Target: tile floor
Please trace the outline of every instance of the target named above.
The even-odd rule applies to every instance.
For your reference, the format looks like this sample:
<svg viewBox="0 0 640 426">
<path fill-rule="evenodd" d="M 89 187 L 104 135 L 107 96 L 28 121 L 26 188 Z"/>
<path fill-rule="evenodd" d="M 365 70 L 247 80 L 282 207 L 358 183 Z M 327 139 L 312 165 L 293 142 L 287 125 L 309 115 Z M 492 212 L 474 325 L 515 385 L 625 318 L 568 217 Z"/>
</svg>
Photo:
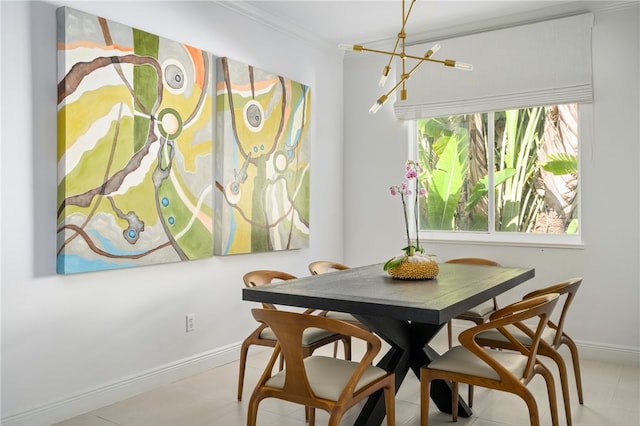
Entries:
<svg viewBox="0 0 640 426">
<path fill-rule="evenodd" d="M 243 401 L 238 403 L 236 396 L 238 361 L 227 364 L 56 424 L 55 426 L 234 426 L 245 425 L 247 404 L 251 391 L 270 355 L 270 350 L 257 349 L 249 354 Z M 579 406 L 574 382 L 570 381 L 572 419 L 575 426 L 629 426 L 640 425 L 640 367 L 599 362 L 582 359 L 581 364 L 585 404 Z M 520 398 L 505 393 L 476 388 L 472 418 L 459 418 L 457 424 L 479 426 L 529 425 L 527 407 Z M 305 425 L 303 407 L 267 398 L 261 403 L 258 413 L 258 425 L 288 426 Z M 396 395 L 396 426 L 419 426 L 419 380 L 410 372 Z M 550 425 L 551 421 L 544 380 L 538 376 L 529 384 L 538 402 L 542 425 Z M 450 415 L 441 413 L 431 404 L 430 425 L 452 425 Z M 361 406 L 355 406 L 343 417 L 342 425 L 352 425 Z M 441 332 L 431 345 L 438 350 L 446 350 L 446 336 Z M 328 415 L 318 409 L 316 425 L 327 424 Z M 564 409 L 558 388 L 560 424 L 565 425 Z M 547 364 L 557 378 L 557 370 L 551 360 Z M 461 396 L 466 396 L 466 388 L 461 384 Z M 354 355 L 359 352 L 356 345 Z M 572 363 L 567 359 L 569 369 Z"/>
</svg>

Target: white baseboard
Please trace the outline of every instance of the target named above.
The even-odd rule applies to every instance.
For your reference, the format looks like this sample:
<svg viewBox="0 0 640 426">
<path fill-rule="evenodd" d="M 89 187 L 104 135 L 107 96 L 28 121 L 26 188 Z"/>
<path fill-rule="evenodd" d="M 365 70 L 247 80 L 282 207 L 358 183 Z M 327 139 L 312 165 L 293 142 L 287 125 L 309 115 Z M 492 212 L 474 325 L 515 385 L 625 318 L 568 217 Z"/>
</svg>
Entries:
<svg viewBox="0 0 640 426">
<path fill-rule="evenodd" d="M 177 361 L 88 391 L 71 397 L 66 398 L 25 411 L 0 418 L 1 426 L 46 426 L 105 406 L 150 390 L 159 386 L 170 383 L 231 362 L 237 361 L 241 343 L 237 343 Z M 576 342 L 581 359 L 636 366 L 640 364 L 640 350 L 636 348 L 598 344 L 589 342 Z M 454 324 L 452 332 L 456 335 L 466 328 Z"/>
<path fill-rule="evenodd" d="M 584 341 L 575 341 L 579 354 L 580 359 L 635 366 L 640 366 L 640 348 L 636 348 L 616 345 L 606 345 Z M 454 337 L 467 328 L 462 321 L 458 326 L 454 320 L 452 329 L 452 333 Z M 560 349 L 562 356 L 570 356 L 568 348 L 563 345 Z M 439 333 L 446 333 L 446 326 Z"/>
<path fill-rule="evenodd" d="M 638 348 L 610 345 L 603 345 L 590 342 L 576 341 L 576 345 L 581 359 L 585 359 L 625 365 L 640 366 L 640 351 Z"/>
<path fill-rule="evenodd" d="M 0 426 L 47 426 L 57 422 L 83 414 L 150 390 L 155 388 L 228 363 L 238 360 L 240 349 L 240 343 L 237 343 L 206 352 L 140 373 L 73 396 L 56 401 L 22 412 L 13 414 L 0 418 Z"/>
</svg>

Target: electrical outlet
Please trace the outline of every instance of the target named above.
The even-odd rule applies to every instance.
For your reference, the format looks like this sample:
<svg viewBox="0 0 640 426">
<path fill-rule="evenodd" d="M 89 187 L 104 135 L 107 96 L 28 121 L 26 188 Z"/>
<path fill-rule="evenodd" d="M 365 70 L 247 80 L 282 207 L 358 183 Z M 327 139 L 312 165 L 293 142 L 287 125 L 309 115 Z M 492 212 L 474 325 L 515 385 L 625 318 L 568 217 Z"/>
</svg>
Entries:
<svg viewBox="0 0 640 426">
<path fill-rule="evenodd" d="M 191 332 L 195 330 L 195 314 L 187 314 L 186 317 L 186 332 Z"/>
</svg>

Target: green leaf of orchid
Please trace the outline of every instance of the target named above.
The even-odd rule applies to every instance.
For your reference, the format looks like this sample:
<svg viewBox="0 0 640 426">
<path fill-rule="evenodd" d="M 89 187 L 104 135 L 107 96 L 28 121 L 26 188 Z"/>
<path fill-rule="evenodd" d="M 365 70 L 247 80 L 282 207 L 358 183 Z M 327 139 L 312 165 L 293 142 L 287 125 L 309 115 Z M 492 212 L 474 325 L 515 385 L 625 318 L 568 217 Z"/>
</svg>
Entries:
<svg viewBox="0 0 640 426">
<path fill-rule="evenodd" d="M 392 258 L 385 263 L 382 270 L 386 271 L 391 268 L 397 267 L 405 261 L 407 260 L 407 254 L 403 255 Z"/>
</svg>

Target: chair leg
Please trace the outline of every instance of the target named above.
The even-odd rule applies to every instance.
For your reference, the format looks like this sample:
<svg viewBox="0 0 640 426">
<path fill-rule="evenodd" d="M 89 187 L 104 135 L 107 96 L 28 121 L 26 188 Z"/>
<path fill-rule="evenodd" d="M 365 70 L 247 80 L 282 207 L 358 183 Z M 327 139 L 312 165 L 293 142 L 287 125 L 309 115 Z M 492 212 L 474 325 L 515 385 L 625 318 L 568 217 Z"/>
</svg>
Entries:
<svg viewBox="0 0 640 426">
<path fill-rule="evenodd" d="M 457 422 L 458 416 L 458 401 L 459 383 L 454 381 L 452 384 L 452 420 L 453 422 Z"/>
<path fill-rule="evenodd" d="M 564 405 L 567 423 L 568 426 L 572 426 L 572 420 L 570 402 L 568 384 L 568 376 L 567 372 L 566 365 L 561 355 L 558 352 L 555 351 L 543 354 L 553 359 L 557 365 L 559 372 Z"/>
<path fill-rule="evenodd" d="M 537 364 L 538 370 L 545 380 L 547 387 L 548 396 L 552 419 L 552 425 L 555 426 L 559 425 L 558 414 L 557 402 L 557 398 L 555 388 L 555 384 L 551 373 L 543 364 Z"/>
<path fill-rule="evenodd" d="M 344 412 L 341 410 L 337 411 L 333 411 L 330 413 L 330 417 L 327 426 L 340 426 L 340 425 Z"/>
<path fill-rule="evenodd" d="M 284 368 L 284 357 L 282 353 L 279 356 L 279 371 L 282 371 Z"/>
<path fill-rule="evenodd" d="M 395 393 L 393 388 L 390 386 L 384 388 L 385 403 L 387 423 L 387 426 L 395 426 Z"/>
<path fill-rule="evenodd" d="M 426 373 L 424 369 L 421 370 L 420 387 L 420 412 L 421 426 L 428 426 L 429 412 L 430 386 L 430 379 Z"/>
<path fill-rule="evenodd" d="M 468 390 L 468 398 L 467 402 L 469 407 L 471 408 L 473 405 L 474 390 L 474 386 L 473 385 L 469 385 Z"/>
<path fill-rule="evenodd" d="M 308 420 L 309 426 L 315 426 L 315 408 L 313 407 L 308 407 Z"/>
<path fill-rule="evenodd" d="M 237 392 L 237 400 L 240 401 L 242 400 L 243 386 L 245 372 L 246 362 L 247 357 L 248 353 L 249 345 L 245 345 L 243 344 L 241 348 L 240 360 L 239 365 L 239 374 Z"/>
<path fill-rule="evenodd" d="M 257 418 L 257 414 L 258 406 L 260 402 L 260 400 L 256 398 L 253 398 L 253 394 L 252 397 L 249 402 L 249 405 L 247 411 L 247 426 L 255 426 L 256 424 Z"/>
<path fill-rule="evenodd" d="M 453 348 L 452 347 L 452 322 L 450 319 L 447 323 L 447 327 L 448 345 L 449 349 Z"/>
<path fill-rule="evenodd" d="M 580 404 L 583 404 L 583 394 L 581 378 L 580 366 L 577 346 L 573 340 L 567 336 L 563 335 L 561 342 L 568 346 L 571 354 L 573 366 L 577 389 L 579 401 Z"/>
<path fill-rule="evenodd" d="M 525 402 L 528 408 L 530 420 L 530 426 L 540 426 L 539 415 L 537 404 L 533 396 L 527 389 L 523 389 L 523 392 L 516 392 Z M 557 425 L 557 415 L 553 424 L 555 426 Z"/>
<path fill-rule="evenodd" d="M 337 340 L 336 342 L 335 340 L 333 347 L 334 345 L 333 350 L 333 358 L 337 358 L 338 344 Z"/>
<path fill-rule="evenodd" d="M 342 340 L 343 342 L 345 354 L 345 360 L 351 360 L 351 337 L 349 336 L 345 336 Z"/>
<path fill-rule="evenodd" d="M 315 408 L 310 406 L 305 406 L 305 421 L 309 423 L 309 426 L 314 426 L 315 424 Z"/>
</svg>

